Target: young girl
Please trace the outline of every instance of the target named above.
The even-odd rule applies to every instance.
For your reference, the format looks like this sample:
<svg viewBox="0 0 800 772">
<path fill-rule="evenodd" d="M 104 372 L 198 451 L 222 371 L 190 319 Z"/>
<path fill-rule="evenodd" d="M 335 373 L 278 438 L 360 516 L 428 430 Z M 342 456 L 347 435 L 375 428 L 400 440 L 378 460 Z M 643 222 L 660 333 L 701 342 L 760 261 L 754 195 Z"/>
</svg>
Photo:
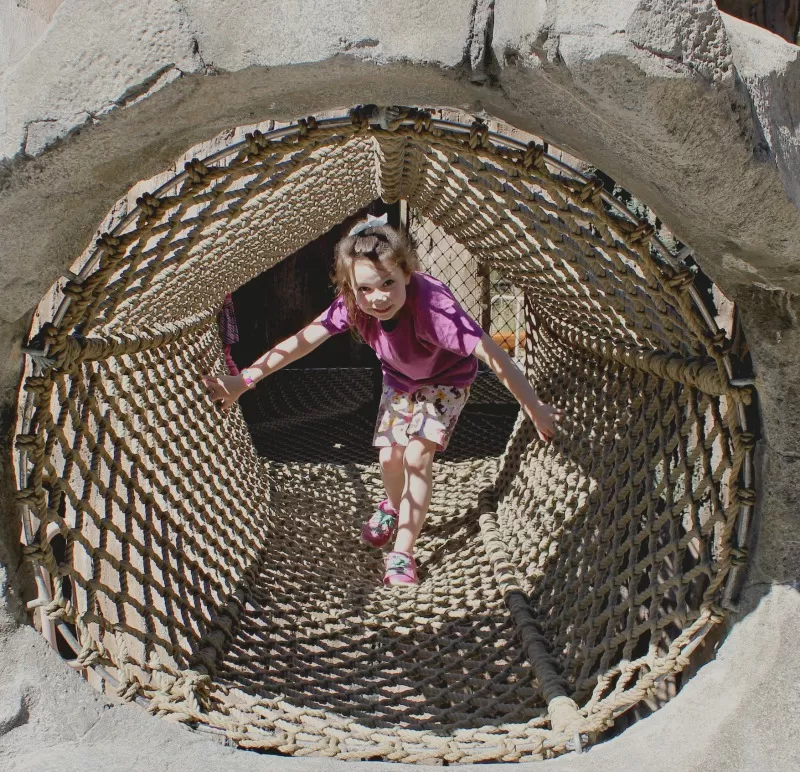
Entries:
<svg viewBox="0 0 800 772">
<path fill-rule="evenodd" d="M 418 270 L 418 259 L 402 234 L 386 224 L 385 216 L 358 223 L 336 246 L 335 282 L 339 293 L 332 305 L 301 331 L 271 349 L 238 376 L 203 377 L 212 399 L 226 409 L 259 380 L 306 355 L 331 336 L 354 328 L 377 355 L 383 370 L 383 389 L 373 443 L 377 447 L 386 496 L 362 529 L 361 538 L 375 547 L 382 547 L 394 536 L 393 550 L 386 555 L 384 584 L 418 584 L 413 548 L 424 523 L 431 496 L 432 466 L 435 452 L 446 448 L 477 372 L 477 358 L 487 363 L 518 401 L 544 441 L 552 439 L 560 413 L 541 401 L 514 361 L 464 311 L 445 284 Z"/>
</svg>

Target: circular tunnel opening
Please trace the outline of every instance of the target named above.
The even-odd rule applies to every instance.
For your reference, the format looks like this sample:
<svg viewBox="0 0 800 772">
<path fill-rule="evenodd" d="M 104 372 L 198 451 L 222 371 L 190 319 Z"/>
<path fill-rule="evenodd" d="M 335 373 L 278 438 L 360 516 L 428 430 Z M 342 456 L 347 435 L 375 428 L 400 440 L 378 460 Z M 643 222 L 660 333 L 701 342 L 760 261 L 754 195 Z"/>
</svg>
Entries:
<svg viewBox="0 0 800 772">
<path fill-rule="evenodd" d="M 20 398 L 17 462 L 25 553 L 34 562 L 42 631 L 56 646 L 71 645 L 74 663 L 100 689 L 208 731 L 221 732 L 242 747 L 354 759 L 461 762 L 531 760 L 579 749 L 676 678 L 710 634 L 719 629 L 741 578 L 753 500 L 747 355 L 733 307 L 694 267 L 689 249 L 669 238 L 654 216 L 600 174 L 586 174 L 539 140 L 501 135 L 481 120 L 468 125 L 413 108 L 366 109 L 231 135 L 157 186 L 143 187 L 39 306 Z M 223 414 L 213 408 L 199 382 L 200 374 L 225 367 L 216 316 L 225 295 L 264 273 L 274 282 L 268 303 L 306 290 L 282 262 L 375 202 L 394 206 L 416 240 L 425 269 L 445 279 L 467 309 L 517 357 L 542 398 L 566 410 L 559 438 L 545 446 L 491 373 L 481 373 L 451 446 L 435 463 L 433 502 L 418 548 L 423 582 L 413 590 L 380 587 L 380 556 L 358 545 L 358 526 L 380 494 L 380 473 L 369 448 L 377 377 L 371 367 L 306 367 L 276 372 L 239 408 Z"/>
</svg>

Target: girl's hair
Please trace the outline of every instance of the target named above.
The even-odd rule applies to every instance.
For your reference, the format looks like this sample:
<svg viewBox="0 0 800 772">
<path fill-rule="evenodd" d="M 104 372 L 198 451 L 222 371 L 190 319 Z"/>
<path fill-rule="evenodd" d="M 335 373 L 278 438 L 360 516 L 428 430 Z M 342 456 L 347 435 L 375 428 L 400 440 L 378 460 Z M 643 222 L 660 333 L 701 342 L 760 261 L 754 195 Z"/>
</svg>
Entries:
<svg viewBox="0 0 800 772">
<path fill-rule="evenodd" d="M 346 236 L 339 241 L 335 249 L 335 263 L 333 279 L 337 289 L 337 294 L 341 296 L 348 312 L 348 316 L 354 329 L 357 317 L 362 313 L 357 305 L 353 285 L 353 265 L 356 260 L 365 258 L 379 264 L 386 260 L 399 267 L 405 276 L 409 276 L 415 271 L 419 270 L 419 259 L 404 233 L 388 225 L 381 225 L 376 227 L 367 228 L 354 236 Z"/>
</svg>

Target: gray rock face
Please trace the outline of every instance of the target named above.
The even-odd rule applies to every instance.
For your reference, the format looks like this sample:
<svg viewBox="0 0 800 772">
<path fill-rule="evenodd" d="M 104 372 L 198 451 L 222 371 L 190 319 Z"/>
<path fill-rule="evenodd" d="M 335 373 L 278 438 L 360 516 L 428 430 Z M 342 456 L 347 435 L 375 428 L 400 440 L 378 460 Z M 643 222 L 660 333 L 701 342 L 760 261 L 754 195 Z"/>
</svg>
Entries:
<svg viewBox="0 0 800 772">
<path fill-rule="evenodd" d="M 800 132 L 800 91 L 797 87 L 800 65 L 800 49 L 771 35 L 767 40 L 763 31 L 734 17 L 725 16 L 725 26 L 736 63 L 736 72 L 745 85 L 766 141 L 778 167 L 785 190 L 795 205 L 800 204 Z"/>
<path fill-rule="evenodd" d="M 0 253 L 4 272 L 0 309 L 0 393 L 3 463 L 0 505 L 13 512 L 9 441 L 21 364 L 20 345 L 37 301 L 89 243 L 103 217 L 127 188 L 165 169 L 186 150 L 230 127 L 366 103 L 451 106 L 488 114 L 540 135 L 609 173 L 653 209 L 680 239 L 694 248 L 701 266 L 740 307 L 755 363 L 764 431 L 760 453 L 758 542 L 740 619 L 712 662 L 664 710 L 586 756 L 545 763 L 563 769 L 762 769 L 764 759 L 780 770 L 800 766 L 796 731 L 798 675 L 792 633 L 797 627 L 800 562 L 796 485 L 800 438 L 798 294 L 800 279 L 800 50 L 769 33 L 719 13 L 711 0 L 494 0 L 409 1 L 400 5 L 374 1 L 305 3 L 139 0 L 109 8 L 98 0 L 65 0 L 44 33 L 37 27 L 0 65 Z M 15 628 L 21 615 L 18 525 L 7 516 L 0 531 L 0 735 L 0 764 L 13 769 L 144 767 L 334 769 L 336 762 L 271 759 L 234 752 L 127 706 L 110 709 L 28 627 Z M 0 21 L 19 20 L 3 9 Z"/>
<path fill-rule="evenodd" d="M 715 3 L 710 0 L 699 0 L 689 3 L 677 2 L 673 0 L 647 0 L 640 2 L 627 21 L 625 31 L 634 46 L 661 59 L 672 60 L 689 68 L 703 79 L 716 83 L 733 82 L 733 62 L 730 47 L 722 20 Z"/>
<path fill-rule="evenodd" d="M 513 97 L 515 113 L 505 113 L 503 119 L 546 137 L 606 171 L 653 209 L 680 238 L 695 248 L 705 271 L 729 293 L 733 282 L 759 282 L 796 292 L 798 288 L 790 267 L 797 254 L 789 241 L 797 238 L 798 224 L 791 183 L 785 183 L 776 172 L 776 158 L 749 95 L 734 70 L 733 53 L 726 26 L 730 22 L 738 29 L 742 23 L 720 15 L 711 2 L 642 3 L 613 3 L 597 8 L 588 3 L 546 3 L 529 12 L 534 30 L 505 21 L 501 4 L 496 11 L 494 47 L 499 61 L 506 64 L 498 75 L 505 94 Z M 769 58 L 780 72 L 791 72 L 799 50 L 764 31 L 748 26 L 750 50 L 770 49 Z M 799 145 L 790 130 L 780 133 L 787 141 L 787 178 L 794 179 L 800 171 L 789 164 Z M 497 101 L 486 109 L 498 113 L 507 106 Z M 766 204 L 757 216 L 752 207 L 756 200 Z M 798 91 L 775 73 L 789 93 Z M 778 108 L 780 116 L 792 115 Z"/>
<path fill-rule="evenodd" d="M 384 63 L 395 61 L 426 62 L 443 68 L 456 67 L 461 63 L 471 23 L 472 3 L 461 0 L 443 0 L 434 4 L 419 0 L 410 0 L 401 4 L 379 4 L 365 0 L 346 3 L 284 3 L 273 0 L 257 3 L 246 0 L 238 0 L 222 5 L 211 0 L 188 0 L 182 4 L 203 62 L 218 71 L 236 71 L 251 66 L 273 67 L 326 60 L 341 54 L 350 54 L 362 60 Z"/>
</svg>

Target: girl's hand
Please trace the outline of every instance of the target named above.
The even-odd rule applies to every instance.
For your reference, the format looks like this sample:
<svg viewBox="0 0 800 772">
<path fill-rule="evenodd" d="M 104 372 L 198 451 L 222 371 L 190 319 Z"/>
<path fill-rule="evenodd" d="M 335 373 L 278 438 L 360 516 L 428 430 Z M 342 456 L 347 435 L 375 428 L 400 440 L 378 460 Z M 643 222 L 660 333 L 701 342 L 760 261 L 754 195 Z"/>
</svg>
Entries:
<svg viewBox="0 0 800 772">
<path fill-rule="evenodd" d="M 498 377 L 500 381 L 514 396 L 533 423 L 540 438 L 546 442 L 552 439 L 557 434 L 557 421 L 563 417 L 563 412 L 541 401 L 525 375 L 511 357 L 485 332 L 473 351 L 475 356 L 488 365 Z"/>
<path fill-rule="evenodd" d="M 559 410 L 544 402 L 539 402 L 533 405 L 524 405 L 523 407 L 526 414 L 532 421 L 540 438 L 546 442 L 552 440 L 555 436 L 558 430 L 557 423 L 563 416 L 563 411 Z"/>
<path fill-rule="evenodd" d="M 241 375 L 236 376 L 225 375 L 221 376 L 203 376 L 202 381 L 213 402 L 220 403 L 220 407 L 224 410 L 228 409 L 247 389 L 244 379 Z"/>
</svg>

